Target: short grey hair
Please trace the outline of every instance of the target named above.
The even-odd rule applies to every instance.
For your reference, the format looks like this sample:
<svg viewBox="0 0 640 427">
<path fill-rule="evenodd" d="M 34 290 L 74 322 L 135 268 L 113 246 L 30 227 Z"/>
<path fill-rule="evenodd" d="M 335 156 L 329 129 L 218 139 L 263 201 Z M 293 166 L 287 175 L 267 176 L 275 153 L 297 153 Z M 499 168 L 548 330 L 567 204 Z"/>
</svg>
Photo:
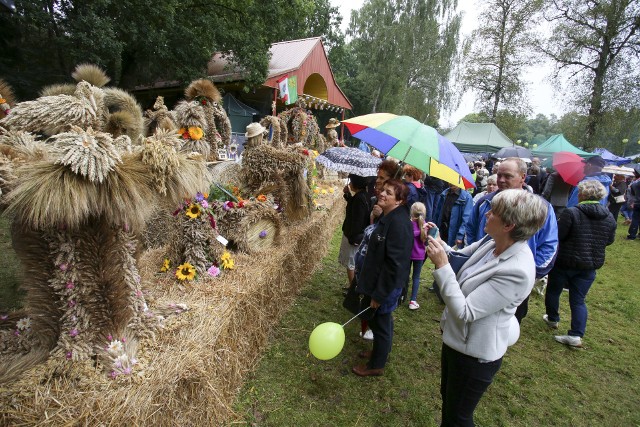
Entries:
<svg viewBox="0 0 640 427">
<path fill-rule="evenodd" d="M 509 189 L 498 192 L 491 201 L 491 212 L 496 215 L 507 225 L 516 225 L 510 232 L 510 237 L 515 241 L 522 241 L 527 240 L 537 232 L 542 227 L 546 220 L 548 212 L 548 203 L 539 196 L 525 190 L 515 189 Z"/>
<path fill-rule="evenodd" d="M 594 180 L 592 179 L 583 181 L 578 184 L 578 195 L 581 200 L 586 201 L 598 201 L 602 199 L 607 195 L 607 191 L 600 181 Z"/>
<path fill-rule="evenodd" d="M 495 174 L 491 174 L 487 179 L 487 184 L 492 184 L 497 185 L 497 175 Z"/>
<path fill-rule="evenodd" d="M 507 161 L 511 161 L 516 163 L 518 172 L 522 175 L 526 175 L 527 173 L 527 166 L 526 162 L 522 159 L 517 157 L 510 157 L 505 159 L 504 159 L 502 163 L 503 163 Z"/>
</svg>

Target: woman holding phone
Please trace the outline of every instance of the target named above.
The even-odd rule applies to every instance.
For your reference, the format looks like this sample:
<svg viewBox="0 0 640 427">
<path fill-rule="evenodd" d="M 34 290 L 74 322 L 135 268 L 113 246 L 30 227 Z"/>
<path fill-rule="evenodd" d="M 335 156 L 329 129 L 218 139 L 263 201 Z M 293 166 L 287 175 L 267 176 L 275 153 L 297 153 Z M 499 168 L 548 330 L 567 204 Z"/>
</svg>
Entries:
<svg viewBox="0 0 640 427">
<path fill-rule="evenodd" d="M 517 307 L 529 294 L 535 282 L 535 262 L 527 241 L 546 222 L 547 204 L 542 198 L 523 190 L 503 190 L 492 199 L 485 227 L 488 236 L 456 252 L 438 237 L 428 237 L 427 255 L 435 266 L 434 278 L 440 288 L 445 305 L 440 324 L 443 342 L 441 357 L 442 426 L 473 426 L 473 413 L 482 396 L 498 371 L 508 346 L 514 344 L 519 336 L 519 325 L 514 315 Z M 453 259 L 462 260 L 460 268 L 454 271 Z M 431 232 L 434 223 L 428 223 Z"/>
</svg>

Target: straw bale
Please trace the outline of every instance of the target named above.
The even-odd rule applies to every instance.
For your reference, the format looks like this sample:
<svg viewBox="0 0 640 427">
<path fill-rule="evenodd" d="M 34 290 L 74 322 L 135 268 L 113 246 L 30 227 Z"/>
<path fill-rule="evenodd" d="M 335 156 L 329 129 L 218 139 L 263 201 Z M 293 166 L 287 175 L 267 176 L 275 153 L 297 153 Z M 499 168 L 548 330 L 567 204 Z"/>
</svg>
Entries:
<svg viewBox="0 0 640 427">
<path fill-rule="evenodd" d="M 259 202 L 247 202 L 244 208 L 233 209 L 224 213 L 218 220 L 218 227 L 220 232 L 230 243 L 230 245 L 236 246 L 237 250 L 249 253 L 262 249 L 268 249 L 278 242 L 282 228 L 280 215 L 273 207 L 272 203 L 268 202 Z M 259 235 L 263 232 L 267 233 L 263 238 Z"/>
<path fill-rule="evenodd" d="M 92 360 L 65 363 L 52 359 L 29 370 L 18 379 L 0 388 L 0 425 L 183 425 L 187 426 L 228 425 L 234 418 L 232 406 L 243 380 L 254 367 L 267 343 L 272 328 L 289 306 L 302 285 L 325 254 L 330 236 L 342 217 L 344 205 L 338 201 L 329 210 L 315 211 L 309 220 L 283 231 L 282 244 L 268 251 L 269 256 L 255 256 L 239 253 L 234 256 L 236 270 L 226 270 L 217 278 L 201 279 L 189 284 L 177 285 L 170 273 L 162 274 L 157 273 L 162 261 L 162 248 L 146 251 L 139 264 L 145 296 L 152 310 L 159 312 L 162 308 L 184 310 L 177 303 L 184 303 L 189 309 L 180 315 L 167 318 L 164 329 L 159 331 L 155 340 L 143 338 L 138 353 L 139 362 L 132 375 L 109 379 L 98 364 Z"/>
<path fill-rule="evenodd" d="M 234 185 L 240 187 L 242 186 L 241 169 L 241 165 L 234 161 L 222 161 L 222 162 L 209 166 L 209 170 L 211 174 L 212 181 L 224 185 Z"/>
</svg>

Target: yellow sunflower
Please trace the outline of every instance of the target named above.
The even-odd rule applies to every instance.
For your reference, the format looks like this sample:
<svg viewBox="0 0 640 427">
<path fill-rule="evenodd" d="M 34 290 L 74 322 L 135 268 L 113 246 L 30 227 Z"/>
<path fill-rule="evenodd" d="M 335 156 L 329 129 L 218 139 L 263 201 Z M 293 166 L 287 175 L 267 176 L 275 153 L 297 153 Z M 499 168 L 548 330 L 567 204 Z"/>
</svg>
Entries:
<svg viewBox="0 0 640 427">
<path fill-rule="evenodd" d="M 169 270 L 170 266 L 170 260 L 168 259 L 164 259 L 163 265 L 160 271 L 163 272 L 167 272 Z"/>
<path fill-rule="evenodd" d="M 177 267 L 176 273 L 177 280 L 186 281 L 184 280 L 190 281 L 195 278 L 196 270 L 190 263 L 186 262 Z"/>
<path fill-rule="evenodd" d="M 185 213 L 189 218 L 194 219 L 198 218 L 201 214 L 201 209 L 199 204 L 197 204 L 191 203 L 187 209 Z"/>
<path fill-rule="evenodd" d="M 234 261 L 231 257 L 231 254 L 227 251 L 225 251 L 221 256 L 221 265 L 223 269 L 234 269 Z"/>
<path fill-rule="evenodd" d="M 204 136 L 204 132 L 203 131 L 200 127 L 193 126 L 188 128 L 188 132 L 191 139 L 194 140 L 199 140 Z"/>
</svg>

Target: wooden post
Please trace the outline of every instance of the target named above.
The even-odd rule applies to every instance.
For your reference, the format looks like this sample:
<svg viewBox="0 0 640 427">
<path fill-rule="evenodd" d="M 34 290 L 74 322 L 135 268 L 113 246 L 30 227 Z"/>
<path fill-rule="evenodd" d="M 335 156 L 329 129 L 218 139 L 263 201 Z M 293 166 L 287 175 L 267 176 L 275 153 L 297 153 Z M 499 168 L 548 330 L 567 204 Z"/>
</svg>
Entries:
<svg viewBox="0 0 640 427">
<path fill-rule="evenodd" d="M 344 124 L 341 129 L 341 138 L 340 138 L 343 142 L 344 144 Z M 341 120 L 342 121 L 344 120 L 345 116 L 345 111 L 346 110 L 342 109 Z"/>
<path fill-rule="evenodd" d="M 274 88 L 274 95 L 272 105 L 272 115 L 275 116 L 276 116 L 276 112 L 277 94 L 277 90 L 278 89 Z"/>
</svg>

